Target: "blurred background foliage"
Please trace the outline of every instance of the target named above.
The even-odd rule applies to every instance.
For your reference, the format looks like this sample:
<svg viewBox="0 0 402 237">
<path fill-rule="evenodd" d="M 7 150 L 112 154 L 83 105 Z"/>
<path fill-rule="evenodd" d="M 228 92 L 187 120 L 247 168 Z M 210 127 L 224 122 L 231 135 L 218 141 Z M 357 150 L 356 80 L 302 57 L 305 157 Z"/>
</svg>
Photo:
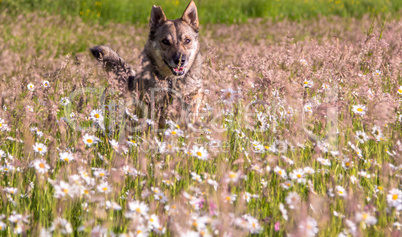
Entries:
<svg viewBox="0 0 402 237">
<path fill-rule="evenodd" d="M 201 23 L 226 23 L 245 22 L 249 18 L 260 18 L 278 20 L 286 19 L 297 20 L 312 18 L 319 16 L 337 15 L 344 17 L 360 17 L 365 14 L 385 16 L 389 16 L 399 18 L 401 12 L 402 0 L 196 0 Z M 119 23 L 144 23 L 148 22 L 152 5 L 157 5 L 162 6 L 168 18 L 174 19 L 180 16 L 190 0 L 75 0 L 0 0 L 0 11 L 6 11 L 10 14 L 20 14 L 25 12 L 42 11 L 65 16 L 78 16 L 85 20 L 95 21 L 103 24 L 111 21 Z"/>
</svg>

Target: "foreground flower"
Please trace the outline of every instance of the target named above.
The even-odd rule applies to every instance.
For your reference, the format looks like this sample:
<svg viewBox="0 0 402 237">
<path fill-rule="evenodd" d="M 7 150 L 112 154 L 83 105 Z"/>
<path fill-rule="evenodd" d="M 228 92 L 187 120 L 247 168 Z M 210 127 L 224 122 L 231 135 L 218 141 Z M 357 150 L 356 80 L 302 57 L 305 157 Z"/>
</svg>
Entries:
<svg viewBox="0 0 402 237">
<path fill-rule="evenodd" d="M 93 145 L 93 144 L 97 144 L 99 140 L 98 138 L 92 135 L 86 134 L 83 136 L 83 140 L 86 146 L 87 145 L 89 147 Z"/>
<path fill-rule="evenodd" d="M 358 212 L 356 215 L 356 221 L 359 222 L 363 222 L 368 225 L 373 225 L 377 223 L 377 219 L 373 216 L 369 214 L 371 213 L 365 212 Z"/>
<path fill-rule="evenodd" d="M 207 150 L 203 147 L 198 147 L 194 145 L 192 151 L 191 149 L 191 154 L 197 158 L 201 160 L 207 160 L 209 155 L 208 154 Z"/>
<path fill-rule="evenodd" d="M 30 91 L 34 91 L 35 87 L 32 83 L 29 83 L 27 86 L 28 90 Z"/>
<path fill-rule="evenodd" d="M 346 191 L 343 187 L 339 186 L 334 187 L 336 188 L 336 193 L 341 197 L 345 197 L 347 196 L 347 192 Z"/>
<path fill-rule="evenodd" d="M 290 209 L 294 209 L 298 207 L 300 203 L 300 199 L 301 201 L 299 194 L 295 192 L 290 192 L 286 198 L 285 199 L 285 200 L 288 205 Z"/>
<path fill-rule="evenodd" d="M 303 83 L 303 87 L 306 88 L 310 88 L 314 85 L 313 81 L 309 80 L 304 80 Z"/>
<path fill-rule="evenodd" d="M 4 131 L 7 130 L 8 126 L 7 123 L 6 125 L 4 120 L 0 118 L 0 131 Z"/>
<path fill-rule="evenodd" d="M 141 215 L 143 216 L 147 216 L 148 215 L 149 207 L 143 202 L 137 201 L 133 201 L 128 203 L 128 207 L 130 211 Z"/>
<path fill-rule="evenodd" d="M 38 160 L 33 161 L 33 165 L 32 165 L 37 171 L 38 172 L 42 174 L 47 173 L 47 172 L 50 168 L 50 167 L 46 162 L 46 161 L 42 159 L 38 159 Z"/>
<path fill-rule="evenodd" d="M 303 185 L 306 181 L 305 177 L 304 179 L 305 173 L 303 169 L 303 168 L 301 168 L 293 170 L 290 174 L 290 178 L 297 181 L 297 183 L 303 183 Z"/>
<path fill-rule="evenodd" d="M 60 103 L 62 106 L 65 106 L 69 104 L 70 103 L 70 99 L 69 101 L 68 97 L 63 97 L 65 98 L 61 98 Z"/>
<path fill-rule="evenodd" d="M 362 105 L 358 104 L 360 105 L 353 105 L 352 110 L 355 113 L 363 116 L 364 115 L 365 115 L 367 109 L 366 106 Z"/>
<path fill-rule="evenodd" d="M 396 207 L 398 209 L 402 209 L 402 191 L 394 188 L 391 190 L 390 190 L 388 195 L 387 196 L 387 202 L 390 208 L 391 207 Z"/>
<path fill-rule="evenodd" d="M 310 217 L 307 217 L 307 220 L 303 221 L 299 226 L 299 228 L 302 234 L 302 236 L 315 236 L 318 232 L 317 222 L 314 218 Z"/>
<path fill-rule="evenodd" d="M 401 95 L 402 95 L 402 86 L 400 86 L 397 91 L 398 94 Z"/>
<path fill-rule="evenodd" d="M 274 168 L 274 172 L 280 176 L 281 178 L 286 179 L 287 179 L 287 174 L 285 170 L 277 166 Z"/>
<path fill-rule="evenodd" d="M 46 145 L 45 145 L 41 143 L 37 143 L 34 145 L 33 146 L 34 151 L 42 155 L 43 155 L 47 152 L 47 148 Z"/>
<path fill-rule="evenodd" d="M 69 162 L 73 160 L 74 160 L 73 154 L 69 152 L 63 152 L 59 154 L 59 159 L 62 161 Z"/>
<path fill-rule="evenodd" d="M 102 111 L 98 109 L 99 110 L 95 110 L 91 111 L 90 115 L 90 119 L 94 122 L 99 123 L 99 124 L 103 122 L 104 118 L 102 114 Z"/>
<path fill-rule="evenodd" d="M 103 193 L 109 193 L 113 190 L 112 189 L 108 183 L 109 182 L 103 182 L 97 186 L 97 188 L 98 192 Z"/>
<path fill-rule="evenodd" d="M 45 88 L 49 88 L 50 86 L 50 85 L 49 81 L 45 80 L 44 82 L 43 80 L 43 85 Z"/>
<path fill-rule="evenodd" d="M 355 136 L 357 140 L 361 143 L 365 143 L 369 138 L 368 137 L 364 131 L 356 131 L 356 135 Z"/>
</svg>

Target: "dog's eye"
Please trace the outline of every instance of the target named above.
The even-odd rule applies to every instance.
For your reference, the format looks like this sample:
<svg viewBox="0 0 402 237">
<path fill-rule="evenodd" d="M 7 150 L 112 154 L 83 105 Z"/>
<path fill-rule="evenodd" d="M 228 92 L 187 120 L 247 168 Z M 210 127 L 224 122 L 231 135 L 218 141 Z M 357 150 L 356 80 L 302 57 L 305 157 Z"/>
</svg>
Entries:
<svg viewBox="0 0 402 237">
<path fill-rule="evenodd" d="M 189 44 L 191 41 L 190 39 L 185 39 L 185 44 Z"/>
<path fill-rule="evenodd" d="M 167 46 L 171 45 L 170 44 L 170 42 L 166 39 L 165 39 L 161 41 L 161 43 Z"/>
</svg>

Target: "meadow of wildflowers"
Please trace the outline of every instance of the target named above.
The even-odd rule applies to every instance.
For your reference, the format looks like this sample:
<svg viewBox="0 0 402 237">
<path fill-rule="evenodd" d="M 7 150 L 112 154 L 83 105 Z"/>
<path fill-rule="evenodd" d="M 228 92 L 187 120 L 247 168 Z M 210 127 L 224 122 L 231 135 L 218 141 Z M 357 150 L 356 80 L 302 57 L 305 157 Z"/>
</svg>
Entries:
<svg viewBox="0 0 402 237">
<path fill-rule="evenodd" d="M 15 17 L 0 14 L 0 195 L 0 236 L 9 236 L 345 236 L 400 236 L 402 201 L 401 177 L 402 173 L 401 112 L 402 87 L 401 66 L 402 22 L 396 19 L 383 23 L 364 17 L 360 20 L 331 17 L 297 22 L 274 22 L 253 20 L 243 25 L 206 25 L 201 28 L 201 39 L 204 62 L 203 75 L 207 100 L 202 106 L 198 122 L 176 120 L 172 110 L 166 129 L 156 132 L 156 121 L 138 115 L 134 109 L 126 105 L 127 98 L 89 54 L 88 48 L 99 43 L 109 44 L 138 71 L 140 63 L 140 53 L 147 36 L 147 27 L 115 24 L 91 25 L 76 19 L 34 13 Z"/>
</svg>

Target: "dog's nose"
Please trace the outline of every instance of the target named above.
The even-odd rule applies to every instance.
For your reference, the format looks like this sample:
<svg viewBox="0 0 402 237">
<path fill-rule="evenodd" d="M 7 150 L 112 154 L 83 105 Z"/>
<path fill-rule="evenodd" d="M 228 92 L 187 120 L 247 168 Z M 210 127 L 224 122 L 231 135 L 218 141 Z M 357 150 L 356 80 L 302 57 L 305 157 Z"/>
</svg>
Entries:
<svg viewBox="0 0 402 237">
<path fill-rule="evenodd" d="M 178 64 L 183 65 L 185 63 L 186 59 L 186 55 L 182 54 L 176 54 L 173 56 L 173 60 L 176 65 L 180 65 Z"/>
</svg>

